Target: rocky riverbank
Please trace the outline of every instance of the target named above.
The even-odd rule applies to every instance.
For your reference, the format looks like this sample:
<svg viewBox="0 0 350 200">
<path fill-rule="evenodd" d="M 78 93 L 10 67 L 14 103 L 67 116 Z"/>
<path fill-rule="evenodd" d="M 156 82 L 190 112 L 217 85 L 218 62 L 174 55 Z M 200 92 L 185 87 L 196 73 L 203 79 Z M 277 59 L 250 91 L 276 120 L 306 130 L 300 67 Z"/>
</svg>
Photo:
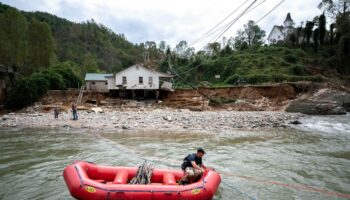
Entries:
<svg viewBox="0 0 350 200">
<path fill-rule="evenodd" d="M 210 132 L 223 131 L 228 131 L 236 129 L 277 128 L 283 128 L 303 115 L 298 114 L 279 112 L 248 112 L 226 111 L 210 111 L 196 112 L 183 109 L 157 109 L 145 111 L 128 111 L 104 110 L 100 108 L 92 112 L 89 110 L 79 111 L 79 120 L 73 122 L 71 112 L 62 112 L 58 119 L 54 119 L 53 113 L 47 112 L 23 113 L 10 113 L 0 117 L 0 127 L 35 128 L 56 128 L 79 129 L 86 129 L 87 131 L 102 130 L 114 131 L 133 130 L 142 130 L 149 131 L 153 130 L 174 131 Z"/>
</svg>

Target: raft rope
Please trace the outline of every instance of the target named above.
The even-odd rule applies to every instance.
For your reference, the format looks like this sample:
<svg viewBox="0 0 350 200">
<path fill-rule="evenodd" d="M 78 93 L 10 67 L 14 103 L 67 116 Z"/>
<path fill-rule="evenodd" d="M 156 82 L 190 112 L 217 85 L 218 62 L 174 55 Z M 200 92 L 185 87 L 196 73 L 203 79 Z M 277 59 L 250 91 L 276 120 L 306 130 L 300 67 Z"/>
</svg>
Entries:
<svg viewBox="0 0 350 200">
<path fill-rule="evenodd" d="M 151 164 L 146 161 L 140 166 L 139 165 L 137 172 L 135 176 L 129 183 L 130 184 L 144 184 L 146 185 L 151 183 L 151 179 L 153 172 L 154 168 Z"/>
<path fill-rule="evenodd" d="M 240 194 L 245 196 L 252 200 L 257 200 L 257 199 L 240 190 L 236 187 L 231 184 L 227 183 L 226 181 L 222 181 L 223 184 L 227 186 L 227 187 L 240 193 Z"/>
<path fill-rule="evenodd" d="M 289 188 L 292 189 L 302 191 L 317 193 L 327 196 L 332 196 L 350 199 L 350 194 L 341 193 L 324 189 L 320 188 L 312 187 L 307 185 L 299 184 L 289 184 L 270 180 L 258 178 L 258 177 L 249 176 L 241 175 L 223 171 L 216 171 L 220 174 L 228 176 L 235 177 L 242 179 L 259 183 L 277 185 L 281 187 Z M 114 143 L 113 148 L 115 148 L 119 151 L 120 151 L 124 152 L 126 157 L 130 158 L 130 153 L 137 155 L 134 153 L 142 154 L 142 152 L 133 149 L 131 150 L 125 146 L 115 142 L 98 134 L 96 136 L 110 143 Z M 155 163 L 160 164 L 166 166 L 170 168 L 178 168 L 179 166 L 171 164 L 170 164 L 163 159 L 157 158 L 157 160 L 152 159 L 148 159 L 137 156 L 135 156 L 141 160 Z M 250 199 L 256 199 L 240 190 L 236 187 L 223 181 L 222 182 L 226 185 L 231 185 L 230 189 L 236 188 L 234 190 L 238 191 L 248 197 L 249 196 L 252 198 Z M 120 146 L 123 148 L 119 148 L 115 146 L 116 144 Z M 174 162 L 176 161 L 171 161 Z"/>
<path fill-rule="evenodd" d="M 312 187 L 307 185 L 299 184 L 290 184 L 274 181 L 263 179 L 258 178 L 256 177 L 239 175 L 231 173 L 219 171 L 217 171 L 221 174 L 228 176 L 237 177 L 239 178 L 267 184 L 277 185 L 283 187 L 299 190 L 310 192 L 319 193 L 328 196 L 333 196 L 350 199 L 350 194 L 346 194 L 337 192 L 331 191 L 324 189 Z"/>
</svg>

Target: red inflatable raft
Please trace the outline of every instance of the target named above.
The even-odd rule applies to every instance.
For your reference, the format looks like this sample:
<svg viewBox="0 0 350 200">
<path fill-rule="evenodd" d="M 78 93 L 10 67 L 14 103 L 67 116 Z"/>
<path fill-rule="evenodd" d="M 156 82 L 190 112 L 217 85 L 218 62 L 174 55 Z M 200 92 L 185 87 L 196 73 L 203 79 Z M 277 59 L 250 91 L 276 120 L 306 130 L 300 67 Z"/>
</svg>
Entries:
<svg viewBox="0 0 350 200">
<path fill-rule="evenodd" d="M 199 181 L 185 186 L 177 185 L 176 181 L 181 179 L 184 174 L 182 171 L 176 170 L 154 169 L 151 181 L 152 183 L 148 185 L 132 185 L 127 183 L 136 175 L 137 167 L 121 167 L 99 166 L 93 163 L 81 161 L 77 161 L 74 163 L 66 167 L 63 174 L 65 181 L 72 196 L 78 199 L 85 200 L 104 200 L 108 199 L 147 200 L 178 199 L 185 200 L 208 200 L 212 199 L 221 181 L 221 179 L 218 173 L 210 169 L 207 170 Z"/>
</svg>

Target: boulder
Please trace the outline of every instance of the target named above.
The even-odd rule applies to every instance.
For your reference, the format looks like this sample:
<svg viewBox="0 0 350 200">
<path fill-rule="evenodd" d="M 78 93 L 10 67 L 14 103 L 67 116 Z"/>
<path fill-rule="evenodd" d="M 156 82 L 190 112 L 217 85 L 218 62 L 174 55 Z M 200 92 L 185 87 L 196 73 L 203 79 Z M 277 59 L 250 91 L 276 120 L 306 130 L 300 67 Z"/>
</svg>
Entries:
<svg viewBox="0 0 350 200">
<path fill-rule="evenodd" d="M 122 125 L 122 129 L 123 129 L 127 130 L 131 128 L 130 127 L 126 125 Z"/>
<path fill-rule="evenodd" d="M 93 111 L 96 113 L 103 113 L 104 112 L 102 108 L 98 107 L 94 107 L 94 108 L 89 109 Z"/>
<path fill-rule="evenodd" d="M 167 121 L 172 121 L 172 120 L 171 116 L 164 116 L 163 119 Z"/>
<path fill-rule="evenodd" d="M 314 115 L 331 115 L 342 114 L 346 114 L 346 112 L 345 108 L 341 106 L 335 101 L 320 101 L 304 99 L 302 99 L 298 100 L 292 101 L 286 109 L 286 112 L 299 113 Z"/>
<path fill-rule="evenodd" d="M 311 100 L 320 101 L 333 101 L 337 103 L 337 105 L 344 107 L 346 110 L 346 111 L 350 112 L 350 93 L 345 91 L 341 91 L 325 88 L 327 89 L 322 89 L 320 90 L 311 97 Z"/>
<path fill-rule="evenodd" d="M 302 124 L 300 121 L 296 120 L 292 121 L 290 121 L 289 124 L 298 125 Z"/>
</svg>

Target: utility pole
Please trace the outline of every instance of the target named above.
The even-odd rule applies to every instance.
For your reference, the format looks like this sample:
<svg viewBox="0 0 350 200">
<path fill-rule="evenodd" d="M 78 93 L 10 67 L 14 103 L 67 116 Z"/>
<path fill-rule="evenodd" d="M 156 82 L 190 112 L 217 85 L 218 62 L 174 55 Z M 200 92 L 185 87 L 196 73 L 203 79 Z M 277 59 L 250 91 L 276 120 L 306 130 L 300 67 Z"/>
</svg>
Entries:
<svg viewBox="0 0 350 200">
<path fill-rule="evenodd" d="M 145 64 L 149 62 L 149 51 L 145 51 L 144 54 L 144 62 Z"/>
</svg>

